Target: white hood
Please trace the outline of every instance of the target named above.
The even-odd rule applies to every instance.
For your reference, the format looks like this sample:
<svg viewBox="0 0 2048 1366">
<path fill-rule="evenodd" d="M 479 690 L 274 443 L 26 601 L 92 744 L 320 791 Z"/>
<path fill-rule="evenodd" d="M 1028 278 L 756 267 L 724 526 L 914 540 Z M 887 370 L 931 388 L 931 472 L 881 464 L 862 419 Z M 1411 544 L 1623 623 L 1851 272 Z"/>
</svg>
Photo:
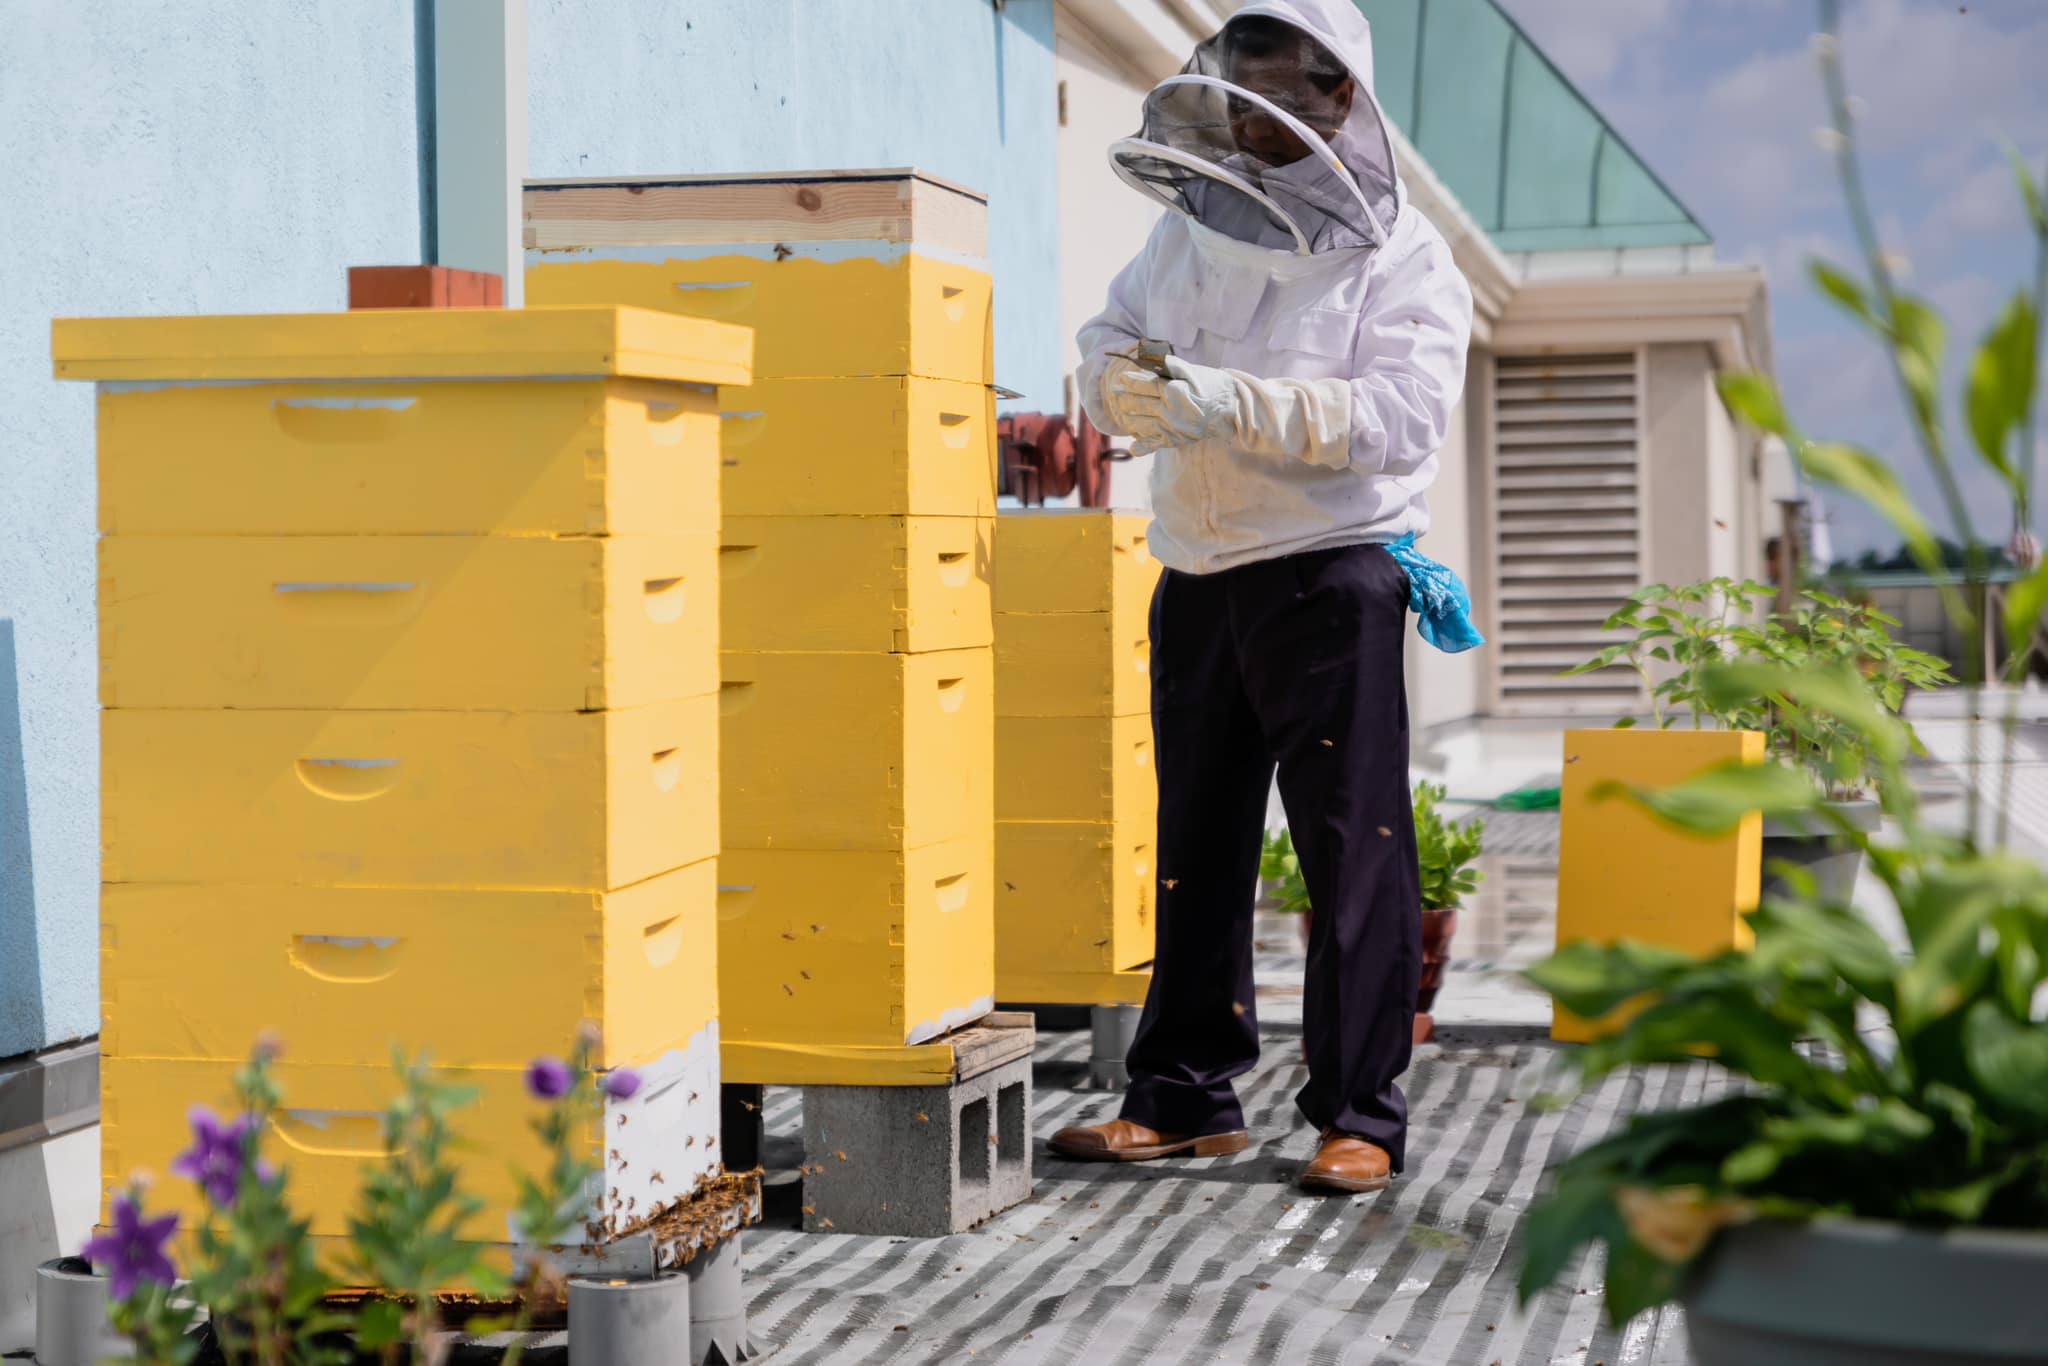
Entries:
<svg viewBox="0 0 2048 1366">
<path fill-rule="evenodd" d="M 1223 30 L 1199 46 L 1180 74 L 1161 83 L 1146 99 L 1144 128 L 1109 149 L 1113 168 L 1127 183 L 1224 235 L 1246 242 L 1304 254 L 1386 243 L 1398 225 L 1403 196 L 1389 133 L 1374 94 L 1370 25 L 1350 0 L 1254 0 L 1235 13 L 1232 22 L 1251 17 L 1274 19 L 1306 34 L 1341 63 L 1353 80 L 1355 93 L 1346 121 L 1327 141 L 1258 93 L 1228 83 Z M 1237 148 L 1229 137 L 1223 110 L 1230 105 L 1254 108 L 1290 128 L 1313 152 L 1290 165 L 1270 165 Z"/>
</svg>

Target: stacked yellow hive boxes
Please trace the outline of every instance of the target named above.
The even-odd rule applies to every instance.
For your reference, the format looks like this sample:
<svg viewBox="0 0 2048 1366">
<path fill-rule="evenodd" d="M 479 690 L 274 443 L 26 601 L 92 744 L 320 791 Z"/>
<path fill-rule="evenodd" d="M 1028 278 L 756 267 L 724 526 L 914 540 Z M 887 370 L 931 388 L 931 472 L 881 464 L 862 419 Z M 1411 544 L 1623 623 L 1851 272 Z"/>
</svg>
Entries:
<svg viewBox="0 0 2048 1366">
<path fill-rule="evenodd" d="M 281 1038 L 283 1106 L 267 1139 L 317 1237 L 344 1234 L 363 1164 L 380 1156 L 379 1114 L 395 1094 L 392 1048 L 421 1052 L 480 1097 L 456 1122 L 475 1149 L 464 1179 L 485 1205 L 467 1231 L 482 1242 L 506 1238 L 514 1167 L 539 1167 L 521 1071 L 537 1055 L 565 1055 L 583 1021 L 602 1028 L 601 1065 L 642 1068 L 647 1084 L 585 1134 L 621 1224 L 717 1175 L 717 384 L 746 381 L 752 339 L 740 328 L 610 308 L 65 321 L 55 327 L 58 376 L 98 381 L 102 729 L 103 1171 L 110 1194 L 138 1167 L 162 1174 L 189 1141 L 188 1106 L 233 1107 L 231 1076 L 263 1030 Z M 192 1186 L 165 1179 L 153 1199 L 196 1216 Z"/>
<path fill-rule="evenodd" d="M 909 172 L 532 186 L 527 193 L 530 301 L 640 304 L 733 319 L 757 329 L 756 380 L 724 394 L 722 853 L 719 929 L 725 1072 L 728 1082 L 878 1084 L 925 1082 L 950 1070 L 950 1048 L 932 1043 L 993 1006 L 993 683 L 990 562 L 996 483 L 985 206 L 980 197 Z"/>
<path fill-rule="evenodd" d="M 1099 1005 L 1141 1004 L 1150 973 L 1135 970 L 1153 958 L 1157 788 L 1150 710 L 1148 609 L 1160 566 L 1146 548 L 1146 516 L 1093 510 L 1007 511 L 997 522 L 1002 564 L 996 587 L 997 726 L 997 982 L 1002 1000 Z"/>
</svg>

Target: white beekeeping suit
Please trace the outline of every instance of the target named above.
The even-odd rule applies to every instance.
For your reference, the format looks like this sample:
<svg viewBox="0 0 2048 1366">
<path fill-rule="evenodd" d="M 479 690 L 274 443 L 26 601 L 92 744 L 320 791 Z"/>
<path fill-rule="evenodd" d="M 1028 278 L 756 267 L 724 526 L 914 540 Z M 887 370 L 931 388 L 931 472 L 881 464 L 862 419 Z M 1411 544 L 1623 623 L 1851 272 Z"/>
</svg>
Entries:
<svg viewBox="0 0 2048 1366">
<path fill-rule="evenodd" d="M 1230 25 L 1146 98 L 1144 129 L 1110 148 L 1118 175 L 1169 207 L 1139 254 L 1112 281 L 1107 308 L 1081 330 L 1081 400 L 1098 426 L 1158 452 L 1152 470 L 1153 549 L 1169 568 L 1201 574 L 1286 554 L 1352 544 L 1397 542 L 1427 530 L 1425 495 L 1463 379 L 1472 313 L 1470 290 L 1435 227 L 1406 204 L 1386 127 L 1373 96 L 1369 25 L 1350 0 L 1253 0 L 1232 19 L 1274 18 L 1311 39 L 1249 51 Z M 1132 363 L 1142 339 L 1165 341 L 1173 353 L 1164 379 Z"/>
</svg>

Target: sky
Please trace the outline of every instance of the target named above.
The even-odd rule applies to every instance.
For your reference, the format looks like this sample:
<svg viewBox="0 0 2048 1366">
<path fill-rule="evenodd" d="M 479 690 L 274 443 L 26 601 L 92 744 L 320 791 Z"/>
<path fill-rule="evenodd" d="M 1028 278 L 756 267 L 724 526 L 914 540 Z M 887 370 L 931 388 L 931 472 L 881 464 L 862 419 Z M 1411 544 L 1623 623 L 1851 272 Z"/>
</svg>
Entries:
<svg viewBox="0 0 2048 1366">
<path fill-rule="evenodd" d="M 1859 261 L 1831 159 L 1815 135 L 1827 119 L 1812 42 L 1819 10 L 1814 0 L 1499 0 L 1502 5 L 1671 187 L 1714 237 L 1718 259 L 1760 265 L 1769 273 L 1778 373 L 1792 415 L 1809 436 L 1864 444 L 1891 459 L 1937 525 L 1946 525 L 1882 351 L 1813 290 L 1804 263 L 1816 255 L 1845 265 Z M 1927 297 L 1947 316 L 1951 341 L 1944 397 L 1956 415 L 1969 354 L 2013 293 L 2032 282 L 2033 251 L 2003 143 L 2018 147 L 2040 177 L 2048 156 L 2048 0 L 1847 0 L 1841 48 L 1851 91 L 1862 99 L 1857 139 L 1885 245 L 1909 264 L 1903 287 Z M 2002 544 L 2010 530 L 2009 502 L 1970 452 L 1959 420 L 1952 446 L 1969 467 L 1968 501 L 1986 539 Z M 1836 555 L 1898 543 L 1895 533 L 1839 495 L 1828 502 Z M 2048 432 L 2036 442 L 2043 482 L 2048 482 Z"/>
</svg>

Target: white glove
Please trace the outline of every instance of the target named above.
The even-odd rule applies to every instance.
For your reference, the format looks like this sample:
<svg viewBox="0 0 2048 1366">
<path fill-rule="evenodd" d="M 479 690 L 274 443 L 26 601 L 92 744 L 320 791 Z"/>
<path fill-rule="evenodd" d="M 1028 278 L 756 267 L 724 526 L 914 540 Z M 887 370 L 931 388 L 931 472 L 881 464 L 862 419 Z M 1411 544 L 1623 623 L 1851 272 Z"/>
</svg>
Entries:
<svg viewBox="0 0 2048 1366">
<path fill-rule="evenodd" d="M 1330 468 L 1344 468 L 1349 462 L 1351 389 L 1345 379 L 1259 379 L 1243 372 L 1190 364 L 1176 357 L 1167 357 L 1166 365 L 1171 377 L 1156 395 L 1133 390 L 1125 400 L 1132 424 L 1151 424 L 1164 434 L 1162 445 L 1190 444 L 1212 438 L 1225 438 L 1244 453 L 1296 460 Z M 1133 436 L 1150 439 L 1134 425 Z"/>
<path fill-rule="evenodd" d="M 1145 369 L 1119 361 L 1113 361 L 1101 378 L 1101 396 L 1105 430 L 1115 434 L 1130 436 L 1145 444 L 1158 445 L 1166 433 L 1155 418 L 1166 380 Z"/>
</svg>

